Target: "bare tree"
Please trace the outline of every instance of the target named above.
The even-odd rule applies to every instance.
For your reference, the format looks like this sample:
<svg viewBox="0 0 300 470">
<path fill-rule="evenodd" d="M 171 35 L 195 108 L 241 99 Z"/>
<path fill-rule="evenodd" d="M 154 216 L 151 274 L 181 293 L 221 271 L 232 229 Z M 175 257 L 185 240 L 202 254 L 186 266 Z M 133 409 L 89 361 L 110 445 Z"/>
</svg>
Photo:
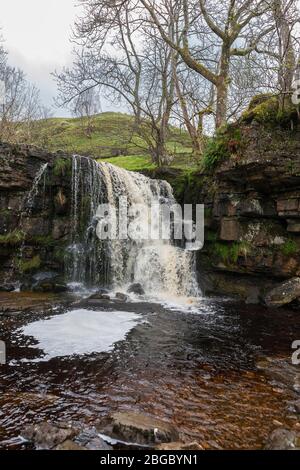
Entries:
<svg viewBox="0 0 300 470">
<path fill-rule="evenodd" d="M 156 35 L 152 25 L 133 24 L 134 14 L 129 7 L 115 12 L 114 18 L 96 16 L 91 24 L 77 26 L 79 31 L 83 30 L 87 48 L 80 51 L 75 51 L 75 60 L 71 69 L 65 69 L 60 73 L 55 74 L 58 83 L 59 93 L 58 102 L 62 105 L 75 102 L 82 95 L 93 89 L 101 90 L 105 97 L 114 103 L 122 102 L 126 104 L 135 117 L 133 130 L 142 138 L 154 162 L 159 165 L 167 163 L 171 157 L 167 148 L 167 141 L 172 109 L 174 105 L 174 99 L 175 85 L 173 71 L 173 50 L 161 38 Z M 142 33 L 144 42 L 139 40 Z"/>
<path fill-rule="evenodd" d="M 265 0 L 201 0 L 193 1 L 183 0 L 174 2 L 167 0 L 160 2 L 148 0 L 139 0 L 148 13 L 151 20 L 158 30 L 162 37 L 171 47 L 177 51 L 187 66 L 209 81 L 216 89 L 216 126 L 220 127 L 226 122 L 228 107 L 228 98 L 230 82 L 230 67 L 233 56 L 247 56 L 259 46 L 261 40 L 274 29 L 271 19 L 270 6 Z M 172 11 L 182 17 L 182 44 L 174 43 L 169 33 L 169 24 L 173 19 Z M 218 56 L 218 65 L 209 64 L 209 55 L 212 51 L 213 56 Z M 200 51 L 196 41 L 200 39 Z"/>
<path fill-rule="evenodd" d="M 72 104 L 71 109 L 73 114 L 81 119 L 83 129 L 86 136 L 90 138 L 92 136 L 94 119 L 95 115 L 100 112 L 101 107 L 100 102 L 100 98 L 96 88 L 89 88 L 84 91 L 78 95 Z"/>
<path fill-rule="evenodd" d="M 3 94 L 0 105 L 0 139 L 10 141 L 31 141 L 33 129 L 35 125 L 35 121 L 41 118 L 44 113 L 44 108 L 41 102 L 39 91 L 36 86 L 28 82 L 23 71 L 17 68 L 10 66 L 7 61 L 7 53 L 3 47 L 0 47 L 0 80 L 3 86 Z"/>
</svg>

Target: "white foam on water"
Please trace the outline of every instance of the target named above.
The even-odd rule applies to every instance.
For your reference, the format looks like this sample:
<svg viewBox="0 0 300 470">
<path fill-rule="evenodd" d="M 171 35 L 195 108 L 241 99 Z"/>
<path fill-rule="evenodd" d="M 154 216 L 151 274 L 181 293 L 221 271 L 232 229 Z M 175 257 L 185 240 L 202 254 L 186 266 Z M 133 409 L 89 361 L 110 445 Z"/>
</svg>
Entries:
<svg viewBox="0 0 300 470">
<path fill-rule="evenodd" d="M 112 350 L 116 342 L 123 340 L 128 332 L 141 320 L 141 316 L 131 312 L 119 311 L 105 312 L 82 309 L 78 309 L 44 320 L 34 322 L 22 328 L 21 333 L 25 335 L 34 337 L 38 342 L 36 347 L 43 350 L 46 355 L 38 361 L 47 361 L 53 358 L 66 356 L 91 354 L 97 352 L 108 352 Z"/>
</svg>

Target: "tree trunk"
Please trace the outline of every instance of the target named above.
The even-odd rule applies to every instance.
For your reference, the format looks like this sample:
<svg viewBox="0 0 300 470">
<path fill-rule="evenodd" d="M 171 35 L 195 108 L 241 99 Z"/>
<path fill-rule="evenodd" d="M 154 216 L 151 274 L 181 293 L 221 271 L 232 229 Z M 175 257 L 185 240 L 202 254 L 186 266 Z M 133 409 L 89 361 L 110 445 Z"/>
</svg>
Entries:
<svg viewBox="0 0 300 470">
<path fill-rule="evenodd" d="M 293 45 L 291 30 L 287 16 L 282 0 L 276 0 L 274 8 L 274 14 L 279 37 L 280 55 L 280 62 L 278 74 L 279 84 L 281 93 L 280 102 L 282 112 L 285 108 L 285 104 L 289 99 L 289 94 L 291 93 L 296 65 L 296 56 Z"/>
<path fill-rule="evenodd" d="M 229 81 L 230 57 L 230 46 L 224 43 L 221 56 L 220 69 L 217 86 L 217 97 L 216 120 L 216 127 L 217 129 L 221 127 L 226 124 L 227 120 L 228 99 Z"/>
</svg>

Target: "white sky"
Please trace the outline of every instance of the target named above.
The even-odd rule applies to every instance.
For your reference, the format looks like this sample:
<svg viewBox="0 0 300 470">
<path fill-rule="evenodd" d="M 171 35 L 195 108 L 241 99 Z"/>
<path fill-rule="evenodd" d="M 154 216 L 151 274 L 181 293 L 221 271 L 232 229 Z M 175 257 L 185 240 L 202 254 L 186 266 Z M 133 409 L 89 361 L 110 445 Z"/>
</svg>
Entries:
<svg viewBox="0 0 300 470">
<path fill-rule="evenodd" d="M 53 106 L 53 98 L 56 94 L 56 86 L 50 74 L 56 69 L 60 69 L 71 62 L 71 53 L 73 46 L 69 39 L 71 32 L 71 28 L 80 10 L 76 6 L 76 0 L 0 0 L 0 27 L 5 40 L 4 44 L 9 53 L 9 63 L 24 70 L 28 79 L 36 84 L 41 91 L 41 98 L 47 106 Z M 55 116 L 68 116 L 68 111 L 54 108 Z"/>
</svg>

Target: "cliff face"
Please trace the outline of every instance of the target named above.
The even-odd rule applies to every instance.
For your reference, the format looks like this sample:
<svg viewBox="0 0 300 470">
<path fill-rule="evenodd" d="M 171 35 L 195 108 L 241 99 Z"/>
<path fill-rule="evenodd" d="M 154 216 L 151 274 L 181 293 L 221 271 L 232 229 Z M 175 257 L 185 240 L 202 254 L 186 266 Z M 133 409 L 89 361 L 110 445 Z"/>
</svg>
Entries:
<svg viewBox="0 0 300 470">
<path fill-rule="evenodd" d="M 249 125 L 243 124 L 239 129 L 240 136 L 238 144 L 234 143 L 238 148 L 232 154 L 209 173 L 198 172 L 188 176 L 183 185 L 183 175 L 166 173 L 166 177 L 174 187 L 182 203 L 204 203 L 206 218 L 206 240 L 204 249 L 199 253 L 198 260 L 199 279 L 206 291 L 224 294 L 234 294 L 250 302 L 255 302 L 264 297 L 266 291 L 281 281 L 300 275 L 300 132 L 280 129 L 269 130 L 255 123 Z M 158 177 L 163 177 L 160 171 Z"/>
<path fill-rule="evenodd" d="M 71 161 L 69 157 L 59 154 L 51 154 L 36 148 L 23 145 L 18 146 L 6 144 L 0 144 L 0 286 L 5 286 L 18 280 L 23 280 L 39 269 L 63 272 L 64 266 L 63 252 L 67 244 L 70 227 Z M 34 187 L 36 175 L 42 172 L 39 184 L 39 191 Z"/>
</svg>

